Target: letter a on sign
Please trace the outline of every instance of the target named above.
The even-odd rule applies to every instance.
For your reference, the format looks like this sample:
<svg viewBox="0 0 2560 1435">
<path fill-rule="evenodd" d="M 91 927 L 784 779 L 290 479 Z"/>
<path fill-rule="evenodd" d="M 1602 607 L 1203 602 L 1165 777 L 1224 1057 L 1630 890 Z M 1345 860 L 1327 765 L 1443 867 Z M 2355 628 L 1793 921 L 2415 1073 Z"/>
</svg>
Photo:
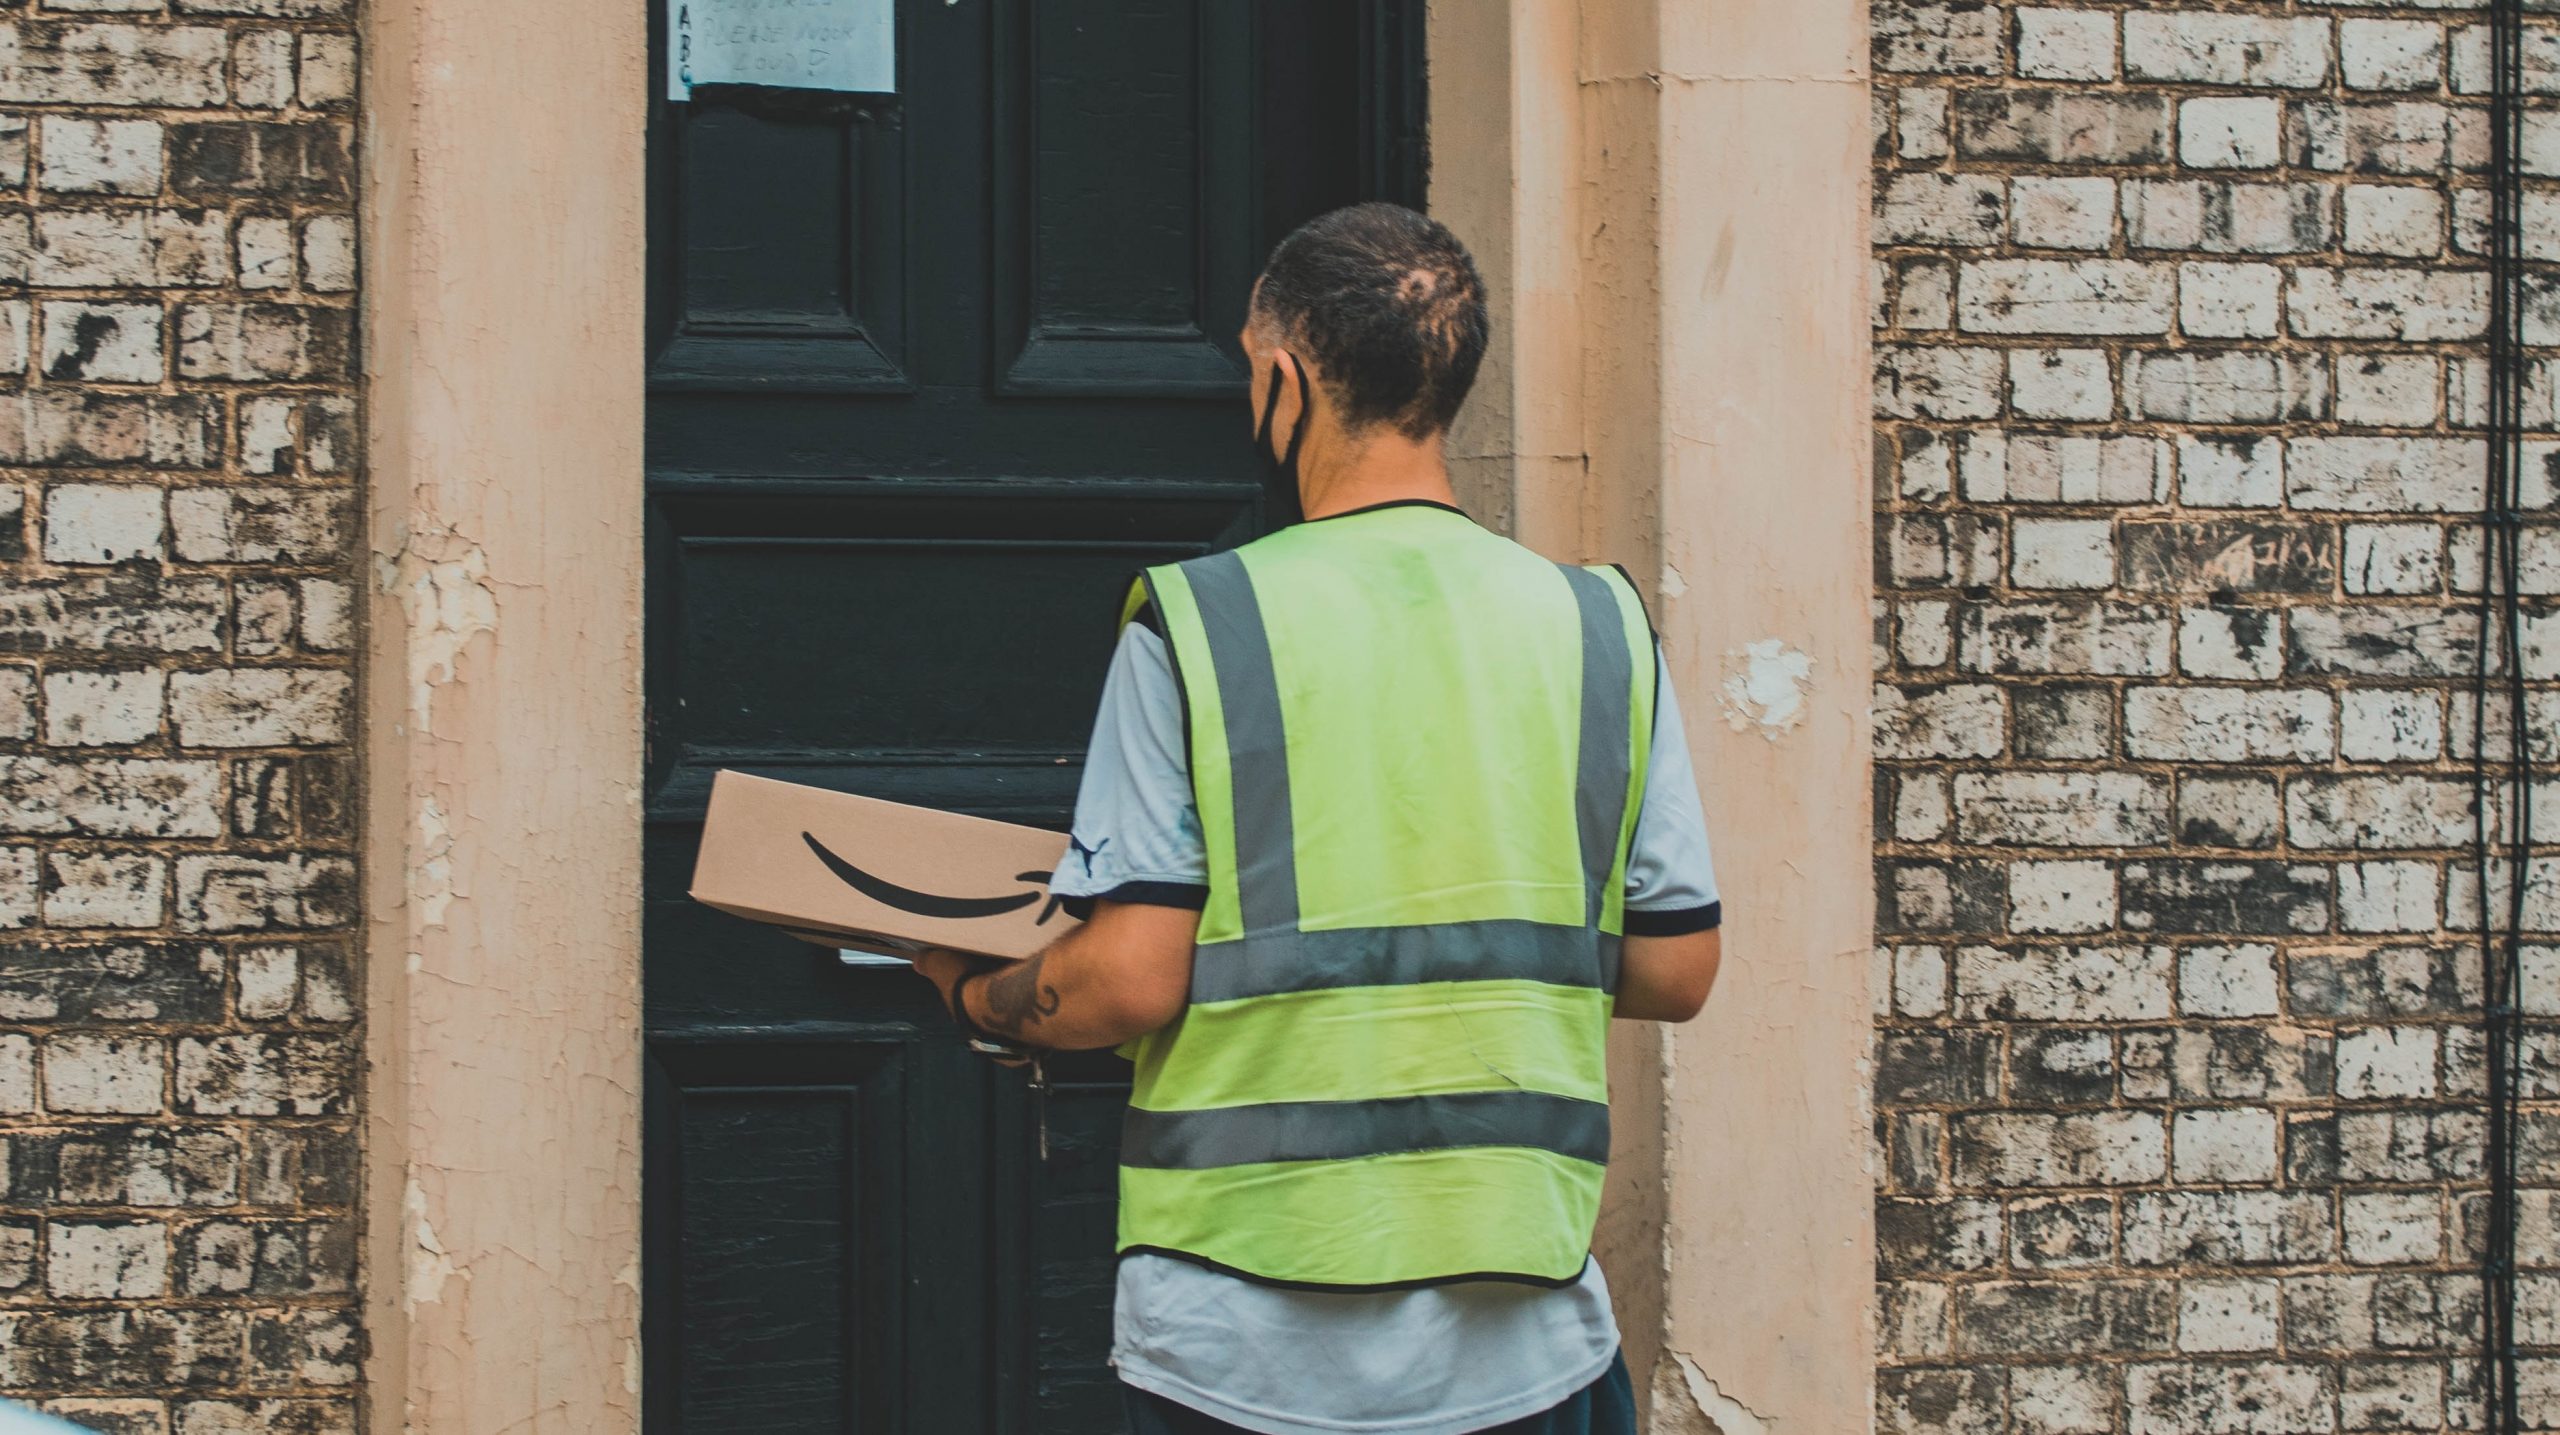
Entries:
<svg viewBox="0 0 2560 1435">
<path fill-rule="evenodd" d="M 695 85 L 746 84 L 855 93 L 894 93 L 896 88 L 894 0 L 665 0 L 668 20 L 668 98 L 685 102 Z"/>
</svg>

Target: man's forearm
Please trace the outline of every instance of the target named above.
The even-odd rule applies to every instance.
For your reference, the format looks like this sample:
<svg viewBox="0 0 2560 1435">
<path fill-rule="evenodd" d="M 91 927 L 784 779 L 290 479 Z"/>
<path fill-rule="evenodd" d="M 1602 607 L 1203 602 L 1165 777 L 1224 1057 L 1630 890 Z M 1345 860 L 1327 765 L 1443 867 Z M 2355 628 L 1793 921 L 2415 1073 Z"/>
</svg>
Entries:
<svg viewBox="0 0 2560 1435">
<path fill-rule="evenodd" d="M 1092 921 L 1065 934 L 1036 955 L 968 981 L 961 991 L 968 1018 L 983 1030 L 1030 1047 L 1053 1050 L 1108 1048 L 1163 1026 L 1178 1015 L 1187 989 L 1189 938 L 1197 917 L 1185 912 L 1107 904 Z M 1173 967 L 1178 943 L 1180 968 Z"/>
</svg>

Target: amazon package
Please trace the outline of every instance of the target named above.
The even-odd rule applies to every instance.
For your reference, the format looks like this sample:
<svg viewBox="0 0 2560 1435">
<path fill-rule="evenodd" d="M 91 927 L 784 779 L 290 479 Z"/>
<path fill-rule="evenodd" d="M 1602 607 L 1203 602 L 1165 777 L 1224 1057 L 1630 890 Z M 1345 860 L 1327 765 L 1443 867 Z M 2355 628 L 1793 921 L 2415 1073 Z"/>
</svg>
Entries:
<svg viewBox="0 0 2560 1435">
<path fill-rule="evenodd" d="M 929 946 L 1004 958 L 1027 958 L 1074 925 L 1046 885 L 1069 845 L 1064 834 L 793 784 L 725 770 L 716 775 L 690 895 L 701 903 L 824 946 L 911 955 Z"/>
</svg>

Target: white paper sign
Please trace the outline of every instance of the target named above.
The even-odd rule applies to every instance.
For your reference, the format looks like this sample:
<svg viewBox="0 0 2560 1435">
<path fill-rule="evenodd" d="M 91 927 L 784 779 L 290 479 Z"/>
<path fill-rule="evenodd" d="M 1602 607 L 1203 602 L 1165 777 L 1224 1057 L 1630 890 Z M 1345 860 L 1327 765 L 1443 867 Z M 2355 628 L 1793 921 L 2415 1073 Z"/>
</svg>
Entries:
<svg viewBox="0 0 2560 1435">
<path fill-rule="evenodd" d="M 895 92 L 894 0 L 669 0 L 669 99 L 688 100 L 692 86 L 706 84 L 749 84 L 861 93 Z"/>
</svg>

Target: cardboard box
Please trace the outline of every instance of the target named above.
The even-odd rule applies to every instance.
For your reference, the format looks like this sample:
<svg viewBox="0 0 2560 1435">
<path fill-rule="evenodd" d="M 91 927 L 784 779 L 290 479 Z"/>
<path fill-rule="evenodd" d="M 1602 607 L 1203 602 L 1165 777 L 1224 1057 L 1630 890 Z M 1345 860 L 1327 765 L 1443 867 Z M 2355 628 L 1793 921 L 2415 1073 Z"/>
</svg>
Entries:
<svg viewBox="0 0 2560 1435">
<path fill-rule="evenodd" d="M 1046 886 L 1069 846 L 1064 834 L 793 784 L 725 770 L 717 772 L 690 895 L 699 902 L 821 945 L 912 954 L 930 945 L 1003 958 L 1029 957 L 1075 924 Z"/>
</svg>

